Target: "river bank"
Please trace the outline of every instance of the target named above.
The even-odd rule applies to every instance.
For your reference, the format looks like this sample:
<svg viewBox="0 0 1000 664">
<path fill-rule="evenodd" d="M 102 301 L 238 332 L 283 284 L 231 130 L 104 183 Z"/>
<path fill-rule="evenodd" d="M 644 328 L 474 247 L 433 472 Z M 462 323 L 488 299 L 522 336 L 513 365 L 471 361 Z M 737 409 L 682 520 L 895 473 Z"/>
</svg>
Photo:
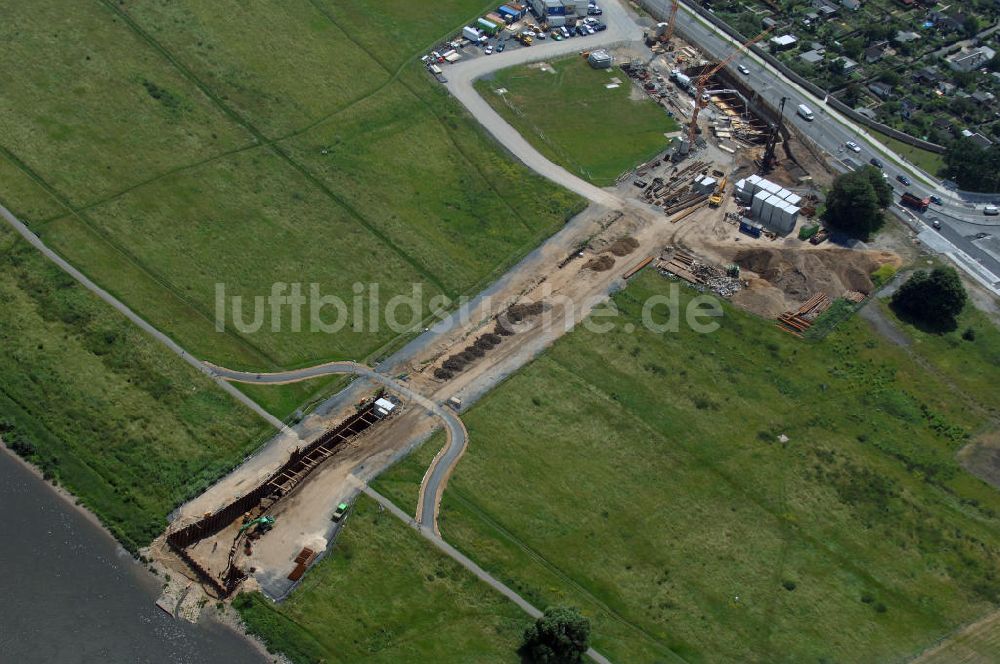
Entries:
<svg viewBox="0 0 1000 664">
<path fill-rule="evenodd" d="M 5 537 L 0 537 L 0 564 L 5 572 L 0 577 L 0 651 L 11 661 L 26 663 L 113 661 L 148 662 L 272 662 L 259 643 L 239 631 L 239 626 L 224 615 L 220 621 L 211 607 L 197 624 L 174 619 L 154 605 L 164 581 L 130 556 L 90 512 L 77 503 L 74 495 L 43 480 L 38 471 L 0 443 L 0 503 L 3 507 Z"/>
</svg>

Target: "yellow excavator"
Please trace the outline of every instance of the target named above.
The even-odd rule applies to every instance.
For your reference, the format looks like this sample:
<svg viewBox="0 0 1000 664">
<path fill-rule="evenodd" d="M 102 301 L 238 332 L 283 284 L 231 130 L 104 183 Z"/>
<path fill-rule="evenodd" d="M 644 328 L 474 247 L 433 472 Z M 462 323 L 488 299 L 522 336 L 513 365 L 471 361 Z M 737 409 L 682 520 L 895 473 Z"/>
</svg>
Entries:
<svg viewBox="0 0 1000 664">
<path fill-rule="evenodd" d="M 713 193 L 709 196 L 709 205 L 712 207 L 716 207 L 720 206 L 722 201 L 726 184 L 727 184 L 728 176 L 724 176 L 719 182 L 717 187 Z"/>
</svg>

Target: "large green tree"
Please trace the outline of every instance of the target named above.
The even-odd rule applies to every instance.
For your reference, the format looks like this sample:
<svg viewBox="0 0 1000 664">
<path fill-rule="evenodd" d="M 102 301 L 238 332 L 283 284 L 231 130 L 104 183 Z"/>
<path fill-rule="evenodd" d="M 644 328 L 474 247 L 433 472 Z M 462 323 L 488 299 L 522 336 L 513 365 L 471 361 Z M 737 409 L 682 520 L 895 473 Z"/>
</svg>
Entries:
<svg viewBox="0 0 1000 664">
<path fill-rule="evenodd" d="M 853 237 L 868 238 L 882 227 L 884 220 L 883 209 L 892 203 L 892 189 L 885 180 L 880 170 L 870 166 L 866 166 L 858 170 L 846 173 L 836 178 L 827 197 L 824 219 L 829 226 Z"/>
<path fill-rule="evenodd" d="M 590 630 L 590 622 L 576 608 L 562 607 L 550 607 L 525 632 L 521 653 L 528 661 L 538 664 L 574 664 L 581 661 L 589 646 Z"/>
<path fill-rule="evenodd" d="M 955 317 L 962 311 L 967 299 L 967 294 L 956 271 L 950 267 L 937 267 L 929 273 L 923 270 L 915 272 L 894 294 L 892 300 L 893 307 L 902 314 L 909 316 L 935 328 L 948 328 L 954 326 Z"/>
<path fill-rule="evenodd" d="M 993 192 L 1000 190 L 1000 148 L 993 146 L 984 149 L 968 138 L 961 137 L 950 144 L 944 156 L 945 174 L 956 182 L 962 190 Z"/>
</svg>

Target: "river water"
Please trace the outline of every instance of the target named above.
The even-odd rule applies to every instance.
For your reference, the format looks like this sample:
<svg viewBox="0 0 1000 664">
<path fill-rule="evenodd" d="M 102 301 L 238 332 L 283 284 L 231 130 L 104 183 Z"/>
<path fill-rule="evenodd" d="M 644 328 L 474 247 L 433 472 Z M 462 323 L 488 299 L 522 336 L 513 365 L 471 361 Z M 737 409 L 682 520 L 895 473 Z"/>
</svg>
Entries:
<svg viewBox="0 0 1000 664">
<path fill-rule="evenodd" d="M 154 605 L 162 582 L 137 563 L 107 534 L 70 505 L 40 479 L 6 453 L 0 451 L 0 664 L 150 663 L 217 664 L 239 663 L 260 664 L 267 661 L 246 639 L 224 626 L 207 620 L 197 625 L 173 619 Z"/>
</svg>

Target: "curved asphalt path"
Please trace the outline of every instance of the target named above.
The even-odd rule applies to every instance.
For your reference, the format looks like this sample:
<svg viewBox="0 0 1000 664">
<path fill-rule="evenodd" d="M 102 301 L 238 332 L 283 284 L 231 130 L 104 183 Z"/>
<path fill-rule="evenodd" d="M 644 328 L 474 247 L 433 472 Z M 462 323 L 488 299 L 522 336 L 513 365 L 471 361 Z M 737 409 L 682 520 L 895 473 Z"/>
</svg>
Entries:
<svg viewBox="0 0 1000 664">
<path fill-rule="evenodd" d="M 475 57 L 447 67 L 445 71 L 448 81 L 445 85 L 454 97 L 462 103 L 478 122 L 519 160 L 536 173 L 598 204 L 608 207 L 621 207 L 625 202 L 613 193 L 590 184 L 547 159 L 489 105 L 473 87 L 474 81 L 498 70 L 521 64 L 607 47 L 629 43 L 642 38 L 643 30 L 615 0 L 602 3 L 604 23 L 608 26 L 606 30 L 584 37 L 574 37 L 561 41 L 548 40 L 536 42 L 534 46 L 511 49 L 488 56 Z"/>
<path fill-rule="evenodd" d="M 333 374 L 351 374 L 375 381 L 413 401 L 441 420 L 447 435 L 446 444 L 431 463 L 421 483 L 416 519 L 418 523 L 440 536 L 437 521 L 441 497 L 451 473 L 468 446 L 468 433 L 457 414 L 416 392 L 400 382 L 362 364 L 351 361 L 336 361 L 310 367 L 273 373 L 257 373 L 232 370 L 206 362 L 202 366 L 220 380 L 256 384 L 280 384 L 296 382 Z"/>
</svg>

